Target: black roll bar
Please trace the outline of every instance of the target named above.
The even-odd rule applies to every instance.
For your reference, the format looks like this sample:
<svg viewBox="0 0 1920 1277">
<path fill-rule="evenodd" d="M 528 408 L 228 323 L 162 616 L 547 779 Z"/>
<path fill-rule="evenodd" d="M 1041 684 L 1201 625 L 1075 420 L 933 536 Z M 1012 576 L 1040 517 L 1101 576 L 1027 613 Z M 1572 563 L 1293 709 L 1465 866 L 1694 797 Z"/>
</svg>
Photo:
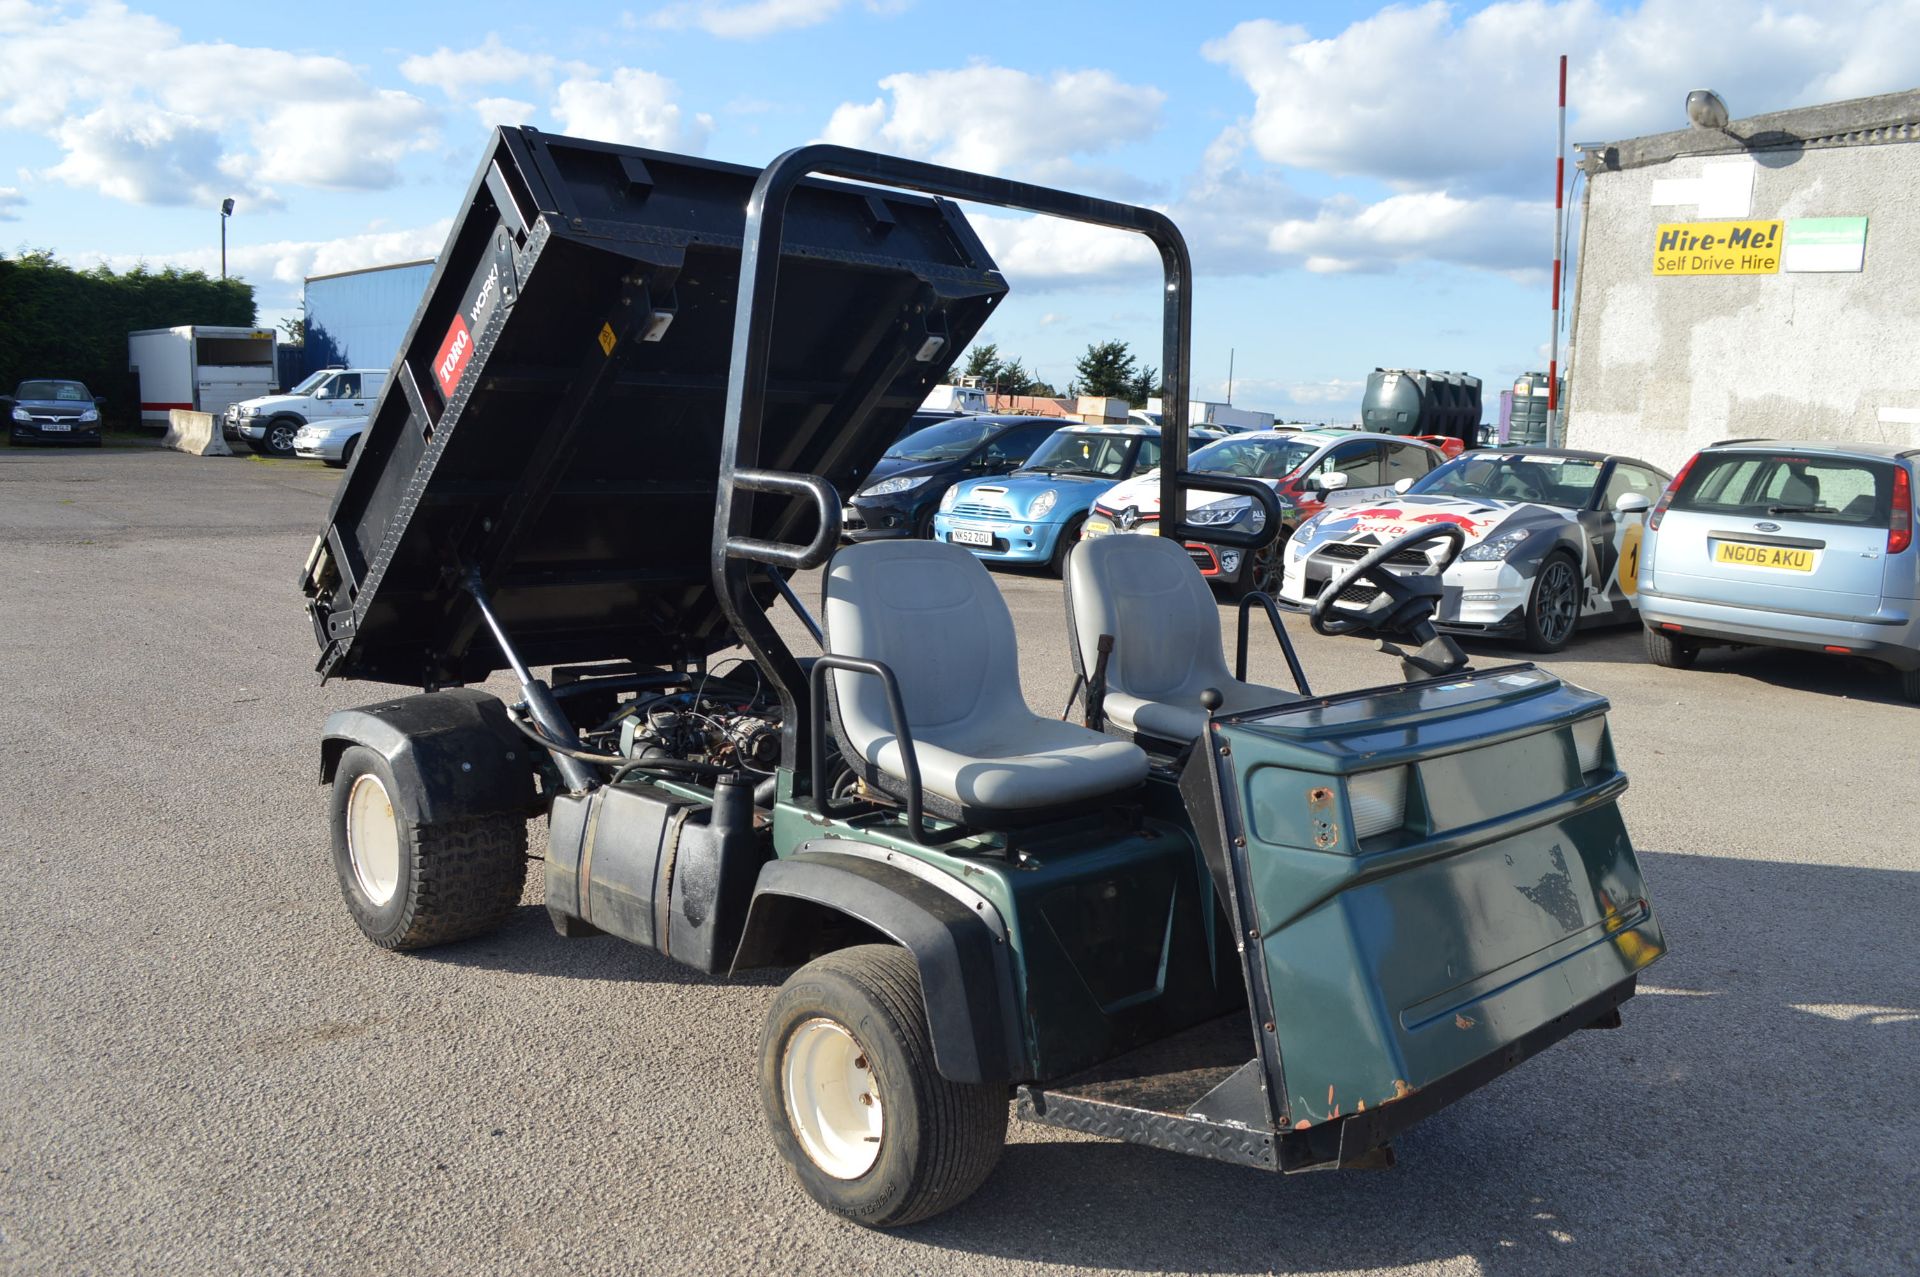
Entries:
<svg viewBox="0 0 1920 1277">
<path fill-rule="evenodd" d="M 1242 683 L 1246 682 L 1250 615 L 1250 609 L 1257 603 L 1264 606 L 1296 686 L 1302 696 L 1312 696 L 1306 675 L 1284 626 L 1279 610 L 1274 599 L 1262 591 L 1251 591 L 1240 599 L 1238 610 L 1238 629 L 1235 678 Z"/>
<path fill-rule="evenodd" d="M 747 560 L 787 566 L 814 566 L 831 553 L 824 516 L 820 535 L 807 547 L 780 546 L 750 537 L 755 491 L 795 491 L 806 476 L 783 476 L 784 490 L 767 482 L 774 472 L 759 471 L 761 430 L 767 394 L 776 293 L 788 200 L 798 185 L 813 174 L 848 179 L 950 199 L 1022 210 L 1145 235 L 1159 249 L 1164 275 L 1162 365 L 1167 403 L 1162 427 L 1161 535 L 1255 548 L 1279 533 L 1281 516 L 1273 493 L 1260 485 L 1226 476 L 1196 476 L 1186 471 L 1193 272 L 1188 248 L 1175 223 L 1158 211 L 1036 185 L 832 145 L 810 145 L 784 152 L 763 170 L 748 201 L 719 464 L 718 500 L 709 560 L 713 581 L 724 614 L 780 695 L 783 711 L 782 766 L 801 766 L 798 693 L 808 682 L 753 594 Z M 1260 533 L 1195 528 L 1186 523 L 1184 493 L 1194 487 L 1243 493 L 1259 503 L 1268 517 Z M 810 487 L 807 492 L 820 504 L 821 492 Z"/>
</svg>

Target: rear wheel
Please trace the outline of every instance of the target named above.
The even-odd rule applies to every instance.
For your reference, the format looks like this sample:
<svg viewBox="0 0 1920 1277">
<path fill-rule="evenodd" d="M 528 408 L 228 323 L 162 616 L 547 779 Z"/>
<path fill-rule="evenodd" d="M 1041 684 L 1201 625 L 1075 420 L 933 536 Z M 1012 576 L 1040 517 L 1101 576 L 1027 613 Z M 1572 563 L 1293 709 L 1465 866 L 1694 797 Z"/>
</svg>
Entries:
<svg viewBox="0 0 1920 1277">
<path fill-rule="evenodd" d="M 334 864 L 349 913 L 365 935 L 381 947 L 397 950 L 418 949 L 469 938 L 495 929 L 519 901 L 525 877 L 526 824 L 518 816 L 480 816 L 426 824 L 408 821 L 400 800 L 400 787 L 382 754 L 363 746 L 353 746 L 344 752 L 336 770 L 331 799 Z"/>
<path fill-rule="evenodd" d="M 778 1148 L 808 1194 L 828 1210 L 867 1227 L 892 1227 L 917 1222 L 955 1206 L 979 1188 L 998 1161 L 1005 1140 L 1007 1100 L 1005 1085 L 956 1083 L 941 1076 L 935 1067 L 916 963 L 908 951 L 892 945 L 867 945 L 836 951 L 801 967 L 785 984 L 770 1010 L 762 1038 L 760 1072 L 761 1099 Z"/>
<path fill-rule="evenodd" d="M 1913 669 L 1899 672 L 1900 688 L 1904 699 L 1911 703 L 1920 703 L 1920 669 Z"/>
<path fill-rule="evenodd" d="M 1525 642 L 1531 650 L 1543 653 L 1557 652 L 1566 646 L 1577 628 L 1583 591 L 1575 562 L 1566 554 L 1554 553 L 1541 565 L 1525 615 Z"/>
<path fill-rule="evenodd" d="M 1691 668 L 1700 650 L 1697 642 L 1649 626 L 1643 631 L 1647 658 L 1657 666 L 1676 669 Z"/>
</svg>

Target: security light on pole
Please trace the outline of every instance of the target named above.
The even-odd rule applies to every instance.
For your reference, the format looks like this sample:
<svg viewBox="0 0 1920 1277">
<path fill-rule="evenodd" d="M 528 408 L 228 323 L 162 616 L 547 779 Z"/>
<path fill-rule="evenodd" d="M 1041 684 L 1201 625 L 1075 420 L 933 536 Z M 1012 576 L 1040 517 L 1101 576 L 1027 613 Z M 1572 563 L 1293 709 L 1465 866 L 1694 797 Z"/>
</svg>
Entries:
<svg viewBox="0 0 1920 1277">
<path fill-rule="evenodd" d="M 231 197 L 224 199 L 221 205 L 221 278 L 226 280 L 227 274 L 226 251 L 226 226 L 227 220 L 233 213 L 235 202 Z"/>
</svg>

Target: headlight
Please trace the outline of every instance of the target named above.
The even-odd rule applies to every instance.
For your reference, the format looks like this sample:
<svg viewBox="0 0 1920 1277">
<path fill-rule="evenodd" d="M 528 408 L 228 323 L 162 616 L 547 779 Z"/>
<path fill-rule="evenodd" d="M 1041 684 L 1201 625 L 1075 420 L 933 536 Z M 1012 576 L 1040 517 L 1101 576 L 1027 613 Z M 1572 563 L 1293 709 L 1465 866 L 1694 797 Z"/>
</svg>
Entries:
<svg viewBox="0 0 1920 1277">
<path fill-rule="evenodd" d="M 1501 535 L 1482 542 L 1465 550 L 1459 557 L 1466 561 L 1496 561 L 1505 560 L 1533 534 L 1530 530 L 1520 530 Z"/>
<path fill-rule="evenodd" d="M 242 404 L 236 407 L 236 416 L 240 418 L 247 418 L 256 415 L 257 409 L 251 406 Z"/>
<path fill-rule="evenodd" d="M 1042 519 L 1054 506 L 1057 499 L 1057 490 L 1048 489 L 1037 495 L 1029 505 L 1027 513 L 1030 519 Z"/>
<path fill-rule="evenodd" d="M 1256 532 L 1264 528 L 1265 518 L 1264 509 L 1243 499 L 1218 502 L 1188 511 L 1188 521 L 1195 526 L 1222 526 L 1234 524 L 1245 518 L 1248 530 Z"/>
<path fill-rule="evenodd" d="M 31 420 L 31 414 L 29 410 L 23 407 L 15 407 L 12 411 L 11 417 L 14 421 L 27 422 Z"/>
<path fill-rule="evenodd" d="M 863 489 L 860 495 L 871 496 L 882 496 L 905 492 L 922 485 L 928 480 L 926 476 L 887 478 Z"/>
<path fill-rule="evenodd" d="M 939 502 L 939 511 L 944 512 L 951 510 L 958 500 L 960 493 L 959 484 L 950 485 Z"/>
<path fill-rule="evenodd" d="M 98 422 L 100 418 L 99 413 L 96 409 L 88 409 L 82 413 L 78 419 L 79 424 L 88 424 Z"/>
<path fill-rule="evenodd" d="M 1352 775 L 1346 784 L 1353 816 L 1355 839 L 1362 840 L 1399 828 L 1404 824 L 1409 769 L 1404 766 Z"/>
</svg>

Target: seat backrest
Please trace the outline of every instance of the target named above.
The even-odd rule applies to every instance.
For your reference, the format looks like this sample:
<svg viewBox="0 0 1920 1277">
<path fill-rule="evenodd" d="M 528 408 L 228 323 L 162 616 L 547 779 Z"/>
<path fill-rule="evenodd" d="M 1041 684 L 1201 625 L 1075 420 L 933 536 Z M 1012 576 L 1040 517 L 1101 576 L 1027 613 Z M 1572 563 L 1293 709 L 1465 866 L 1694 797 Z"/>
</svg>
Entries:
<svg viewBox="0 0 1920 1277">
<path fill-rule="evenodd" d="M 1078 667 L 1089 674 L 1095 667 L 1098 639 L 1104 633 L 1116 639 L 1106 669 L 1107 688 L 1144 699 L 1197 705 L 1199 692 L 1206 687 L 1224 688 L 1230 679 L 1223 652 L 1218 607 L 1211 590 L 1182 546 L 1157 536 L 1117 535 L 1079 542 L 1068 556 L 1066 589 Z"/>
<path fill-rule="evenodd" d="M 910 728 L 916 736 L 971 721 L 996 720 L 1007 714 L 1030 715 L 1020 689 L 1014 627 L 1006 603 L 984 566 L 967 549 L 939 542 L 906 540 L 862 543 L 841 549 L 830 564 L 824 584 L 826 651 L 885 663 L 897 677 Z M 831 674 L 837 719 L 850 744 L 870 760 L 873 743 L 893 738 L 884 686 L 873 676 L 837 670 Z"/>
</svg>

